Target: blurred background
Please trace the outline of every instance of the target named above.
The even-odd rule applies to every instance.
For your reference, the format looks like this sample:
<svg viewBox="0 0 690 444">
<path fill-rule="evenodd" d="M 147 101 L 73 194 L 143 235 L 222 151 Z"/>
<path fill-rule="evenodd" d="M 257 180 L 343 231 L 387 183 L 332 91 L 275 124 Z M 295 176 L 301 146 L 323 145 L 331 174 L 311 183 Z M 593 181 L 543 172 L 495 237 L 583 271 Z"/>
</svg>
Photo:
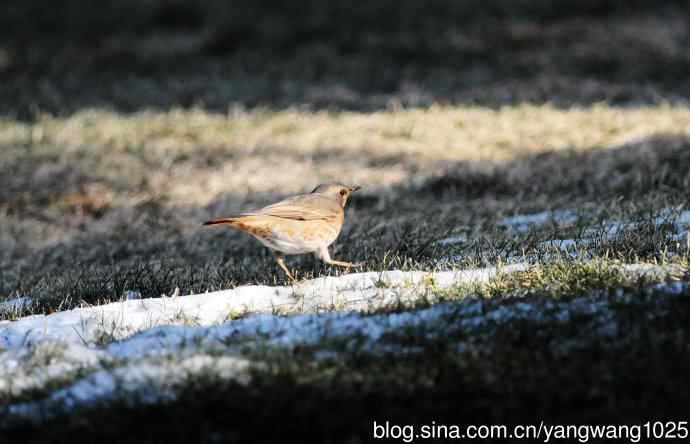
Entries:
<svg viewBox="0 0 690 444">
<path fill-rule="evenodd" d="M 65 116 L 88 107 L 102 107 L 123 112 L 193 106 L 225 113 L 230 105 L 275 107 L 307 106 L 311 109 L 375 110 L 392 106 L 428 106 L 435 103 L 497 105 L 550 102 L 562 106 L 606 101 L 615 105 L 653 103 L 666 99 L 682 99 L 688 96 L 688 3 L 681 0 L 458 0 L 401 1 L 378 0 L 356 5 L 340 0 L 326 2 L 307 0 L 298 4 L 265 0 L 140 0 L 92 2 L 76 0 L 51 1 L 4 1 L 0 25 L 2 40 L 0 71 L 3 75 L 2 114 L 28 120 L 43 112 Z"/>
<path fill-rule="evenodd" d="M 227 287 L 248 282 L 277 282 L 272 258 L 251 239 L 232 232 L 201 230 L 200 222 L 312 189 L 319 181 L 336 180 L 365 187 L 354 200 L 335 255 L 345 260 L 367 260 L 371 267 L 437 267 L 434 241 L 450 232 L 468 235 L 462 251 L 468 263 L 489 263 L 513 246 L 494 229 L 496 218 L 521 212 L 563 209 L 587 210 L 599 218 L 650 212 L 687 201 L 690 121 L 690 7 L 687 1 L 617 0 L 408 0 L 279 2 L 264 0 L 128 0 L 93 2 L 73 0 L 5 0 L 0 8 L 0 295 L 29 294 L 49 300 L 58 292 L 64 305 L 118 298 L 129 288 L 153 297 L 180 287 L 183 293 Z M 294 260 L 314 275 L 325 271 L 308 258 Z M 512 239 L 523 250 L 539 239 Z"/>
</svg>

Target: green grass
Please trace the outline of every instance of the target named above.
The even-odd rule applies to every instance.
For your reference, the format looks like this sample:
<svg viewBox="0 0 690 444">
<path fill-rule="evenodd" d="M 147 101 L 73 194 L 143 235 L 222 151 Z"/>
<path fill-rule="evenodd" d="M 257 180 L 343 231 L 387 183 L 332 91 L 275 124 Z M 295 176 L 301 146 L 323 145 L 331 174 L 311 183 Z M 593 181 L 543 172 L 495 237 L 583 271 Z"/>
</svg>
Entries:
<svg viewBox="0 0 690 444">
<path fill-rule="evenodd" d="M 507 297 L 514 298 L 539 297 L 547 297 L 557 299 L 588 295 L 598 291 L 612 291 L 633 290 L 646 287 L 652 283 L 658 282 L 659 276 L 653 273 L 649 274 L 632 275 L 626 271 L 625 266 L 615 261 L 598 259 L 592 260 L 554 261 L 546 265 L 534 265 L 528 270 L 502 275 L 485 287 L 478 290 L 481 296 L 490 299 Z M 672 265 L 668 264 L 661 268 L 666 271 L 662 273 L 663 278 L 677 280 L 687 278 L 688 268 L 687 258 Z"/>
</svg>

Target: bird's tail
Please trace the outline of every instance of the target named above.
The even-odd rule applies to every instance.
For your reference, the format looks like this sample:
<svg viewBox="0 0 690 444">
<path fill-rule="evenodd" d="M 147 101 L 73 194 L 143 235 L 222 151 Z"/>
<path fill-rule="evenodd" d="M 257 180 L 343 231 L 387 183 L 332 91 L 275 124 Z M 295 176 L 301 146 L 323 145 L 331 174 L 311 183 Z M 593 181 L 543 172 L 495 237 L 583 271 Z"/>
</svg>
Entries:
<svg viewBox="0 0 690 444">
<path fill-rule="evenodd" d="M 204 222 L 203 225 L 206 226 L 212 225 L 229 224 L 233 224 L 238 220 L 235 218 L 225 218 L 221 219 L 218 219 Z"/>
</svg>

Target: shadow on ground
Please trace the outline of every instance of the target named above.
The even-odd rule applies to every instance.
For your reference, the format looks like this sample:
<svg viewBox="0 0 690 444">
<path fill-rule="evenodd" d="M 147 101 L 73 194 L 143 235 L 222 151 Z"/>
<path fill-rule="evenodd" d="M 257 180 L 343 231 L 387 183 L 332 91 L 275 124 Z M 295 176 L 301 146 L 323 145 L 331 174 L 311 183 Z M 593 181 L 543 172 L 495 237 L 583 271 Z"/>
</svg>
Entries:
<svg viewBox="0 0 690 444">
<path fill-rule="evenodd" d="M 75 0 L 63 0 L 49 5 L 40 1 L 11 1 L 3 3 L 4 13 L 0 15 L 0 114 L 30 120 L 43 113 L 67 115 L 84 108 L 107 108 L 122 112 L 195 106 L 223 113 L 230 107 L 293 107 L 369 110 L 400 106 L 425 106 L 435 103 L 464 103 L 494 106 L 526 102 L 566 106 L 604 101 L 618 106 L 688 100 L 690 85 L 686 74 L 690 66 L 690 34 L 686 1 L 560 1 L 518 1 L 438 0 L 427 2 L 381 0 L 363 3 L 309 1 L 298 6 L 275 1 L 109 1 L 91 5 Z"/>
</svg>

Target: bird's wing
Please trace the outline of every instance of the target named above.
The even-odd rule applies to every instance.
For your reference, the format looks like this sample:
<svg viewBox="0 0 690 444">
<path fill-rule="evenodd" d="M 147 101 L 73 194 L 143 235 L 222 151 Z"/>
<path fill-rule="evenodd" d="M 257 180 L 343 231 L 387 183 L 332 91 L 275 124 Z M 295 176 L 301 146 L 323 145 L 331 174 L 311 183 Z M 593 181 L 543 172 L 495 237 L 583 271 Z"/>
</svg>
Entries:
<svg viewBox="0 0 690 444">
<path fill-rule="evenodd" d="M 243 213 L 242 216 L 270 216 L 288 219 L 299 220 L 319 220 L 331 218 L 336 215 L 341 208 L 337 202 L 323 196 L 308 194 L 293 197 L 254 211 Z"/>
</svg>

